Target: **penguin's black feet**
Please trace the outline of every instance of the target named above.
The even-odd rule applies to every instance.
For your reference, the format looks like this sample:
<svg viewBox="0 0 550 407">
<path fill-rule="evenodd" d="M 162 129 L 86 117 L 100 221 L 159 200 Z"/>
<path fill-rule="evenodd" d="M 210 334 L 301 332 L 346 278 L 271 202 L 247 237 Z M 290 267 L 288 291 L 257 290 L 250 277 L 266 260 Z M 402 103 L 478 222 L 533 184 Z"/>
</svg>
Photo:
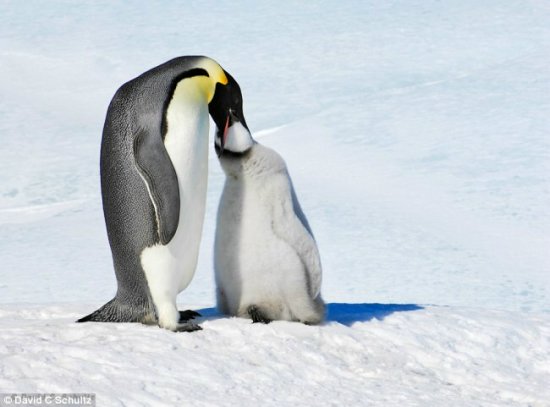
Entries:
<svg viewBox="0 0 550 407">
<path fill-rule="evenodd" d="M 185 322 L 183 323 L 179 322 L 174 331 L 177 332 L 192 332 L 202 330 L 202 327 L 201 327 L 197 324 L 193 322 Z"/>
<path fill-rule="evenodd" d="M 272 320 L 266 317 L 258 307 L 254 305 L 248 307 L 247 311 L 253 322 L 254 323 L 262 323 L 267 324 L 271 322 Z"/>
<path fill-rule="evenodd" d="M 191 310 L 187 310 L 183 311 L 179 311 L 179 322 L 182 323 L 186 322 L 195 318 L 201 316 L 201 314 L 195 311 Z"/>
</svg>

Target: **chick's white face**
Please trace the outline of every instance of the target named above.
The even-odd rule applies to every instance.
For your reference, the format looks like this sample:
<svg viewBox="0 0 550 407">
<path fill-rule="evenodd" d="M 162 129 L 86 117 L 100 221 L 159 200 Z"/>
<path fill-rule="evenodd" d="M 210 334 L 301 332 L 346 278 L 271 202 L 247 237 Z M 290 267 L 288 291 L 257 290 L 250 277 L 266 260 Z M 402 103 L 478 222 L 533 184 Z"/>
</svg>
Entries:
<svg viewBox="0 0 550 407">
<path fill-rule="evenodd" d="M 234 122 L 224 133 L 225 137 L 225 141 L 223 149 L 234 153 L 242 153 L 250 149 L 254 143 L 254 141 L 250 133 L 247 128 L 243 126 L 240 122 Z M 222 146 L 220 137 L 219 132 L 217 132 L 215 142 L 218 147 Z"/>
</svg>

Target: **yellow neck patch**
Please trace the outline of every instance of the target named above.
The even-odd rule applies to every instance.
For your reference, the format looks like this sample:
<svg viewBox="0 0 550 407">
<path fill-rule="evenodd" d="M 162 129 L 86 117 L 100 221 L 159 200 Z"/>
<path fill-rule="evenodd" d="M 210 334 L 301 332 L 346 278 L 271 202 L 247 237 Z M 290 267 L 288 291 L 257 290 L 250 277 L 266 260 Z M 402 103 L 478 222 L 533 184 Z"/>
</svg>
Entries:
<svg viewBox="0 0 550 407">
<path fill-rule="evenodd" d="M 206 70 L 209 76 L 195 76 L 184 79 L 177 85 L 177 91 L 179 87 L 180 98 L 184 95 L 191 100 L 210 103 L 214 95 L 216 84 L 220 83 L 224 85 L 228 84 L 228 79 L 224 71 L 219 64 L 210 58 L 204 57 L 199 60 L 194 68 L 200 68 Z"/>
<path fill-rule="evenodd" d="M 203 68 L 208 72 L 210 77 L 214 82 L 214 87 L 216 83 L 220 83 L 224 85 L 228 84 L 228 80 L 226 76 L 224 71 L 219 64 L 210 58 L 204 57 L 200 61 L 197 67 Z"/>
</svg>

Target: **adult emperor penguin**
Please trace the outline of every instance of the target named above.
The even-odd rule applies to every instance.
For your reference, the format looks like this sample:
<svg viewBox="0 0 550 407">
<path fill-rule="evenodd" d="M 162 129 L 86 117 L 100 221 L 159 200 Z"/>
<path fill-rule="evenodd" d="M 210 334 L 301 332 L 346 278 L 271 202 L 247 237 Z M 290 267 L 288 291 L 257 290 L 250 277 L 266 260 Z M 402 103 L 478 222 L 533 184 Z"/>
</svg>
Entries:
<svg viewBox="0 0 550 407">
<path fill-rule="evenodd" d="M 214 262 L 218 308 L 224 313 L 267 323 L 273 320 L 299 321 L 308 324 L 316 324 L 323 320 L 325 307 L 321 295 L 321 264 L 318 249 L 310 227 L 297 199 L 285 162 L 275 151 L 257 143 L 243 153 L 241 148 L 233 152 L 227 142 L 222 150 L 222 141 L 218 136 L 216 147 L 226 179 L 218 211 L 215 245 L 215 257 Z"/>
<path fill-rule="evenodd" d="M 219 64 L 210 58 L 199 56 L 188 56 L 174 59 L 152 69 L 121 86 L 114 96 L 107 111 L 101 147 L 100 169 L 104 213 L 118 287 L 115 297 L 101 308 L 78 321 L 132 322 L 157 323 L 161 327 L 175 331 L 193 331 L 201 328 L 189 320 L 198 315 L 192 311 L 178 312 L 176 305 L 176 295 L 187 287 L 193 277 L 196 265 L 205 209 L 208 167 L 209 110 L 221 134 L 222 141 L 236 137 L 245 146 L 253 143 L 242 113 L 242 99 L 239 85 Z"/>
</svg>

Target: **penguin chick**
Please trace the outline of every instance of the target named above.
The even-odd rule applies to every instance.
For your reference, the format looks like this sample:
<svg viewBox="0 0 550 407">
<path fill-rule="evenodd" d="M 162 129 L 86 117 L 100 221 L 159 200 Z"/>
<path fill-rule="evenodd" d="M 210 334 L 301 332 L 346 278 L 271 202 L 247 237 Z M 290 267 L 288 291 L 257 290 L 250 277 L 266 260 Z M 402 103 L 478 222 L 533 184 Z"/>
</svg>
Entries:
<svg viewBox="0 0 550 407">
<path fill-rule="evenodd" d="M 255 322 L 267 323 L 273 320 L 299 321 L 308 324 L 319 324 L 324 318 L 325 306 L 321 296 L 322 269 L 318 249 L 310 227 L 297 199 L 285 162 L 277 152 L 255 142 L 247 151 L 238 153 L 229 151 L 221 152 L 219 159 L 226 176 L 225 183 L 218 210 L 214 261 L 218 310 L 227 314 L 251 319 Z M 221 149 L 215 146 L 219 154 Z"/>
</svg>

